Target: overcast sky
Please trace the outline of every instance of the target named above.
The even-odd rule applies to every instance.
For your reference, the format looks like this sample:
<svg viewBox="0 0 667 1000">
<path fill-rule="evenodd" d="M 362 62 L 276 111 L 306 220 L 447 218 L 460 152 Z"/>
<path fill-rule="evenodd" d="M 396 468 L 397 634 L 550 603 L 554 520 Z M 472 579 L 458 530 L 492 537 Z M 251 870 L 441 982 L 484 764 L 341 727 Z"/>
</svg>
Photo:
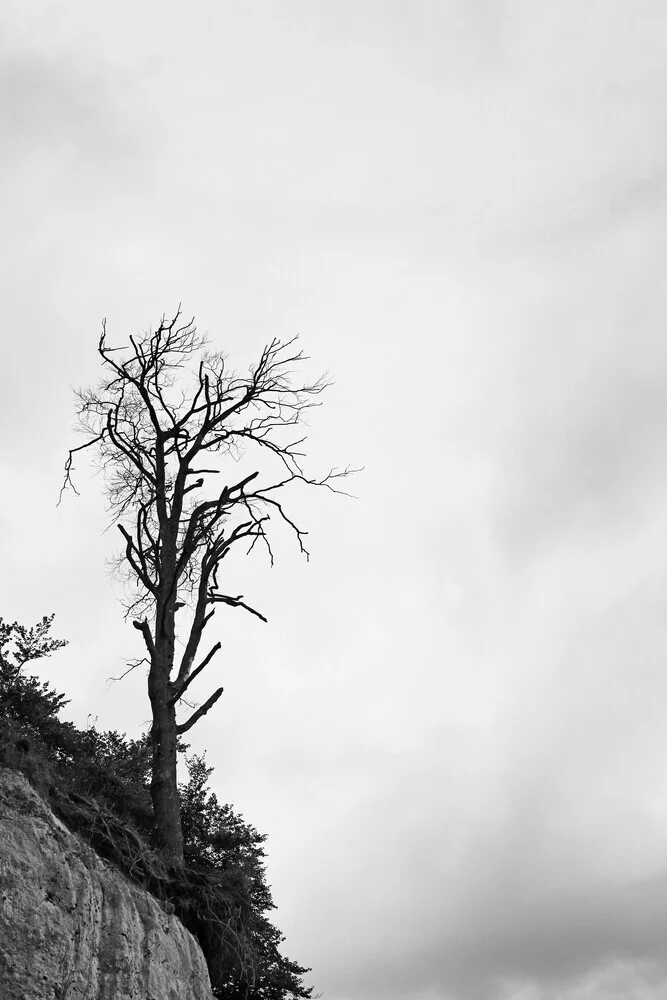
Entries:
<svg viewBox="0 0 667 1000">
<path fill-rule="evenodd" d="M 76 496 L 55 507 L 73 421 L 72 388 L 98 379 L 96 344 L 103 316 L 115 343 L 182 307 L 239 368 L 250 364 L 268 339 L 300 333 L 312 373 L 327 369 L 336 381 L 310 426 L 310 469 L 363 464 L 350 500 L 316 492 L 294 497 L 294 509 L 310 531 L 310 565 L 283 539 L 274 570 L 260 558 L 236 567 L 240 591 L 270 618 L 267 626 L 239 611 L 216 615 L 215 637 L 224 642 L 215 677 L 203 674 L 196 697 L 223 683 L 225 696 L 192 733 L 193 749 L 207 748 L 216 792 L 269 837 L 269 873 L 289 956 L 314 968 L 310 982 L 329 1000 L 663 1000 L 667 997 L 667 518 L 667 283 L 663 274 L 667 247 L 667 8 L 661 0 L 204 0 L 100 3 L 8 0 L 0 13 L 2 273 L 0 616 L 27 622 L 55 611 L 55 633 L 71 642 L 42 672 L 70 696 L 69 718 L 138 735 L 149 715 L 144 676 L 107 684 L 141 648 L 104 565 L 118 544 L 107 524 L 101 481 L 81 462 Z"/>
</svg>

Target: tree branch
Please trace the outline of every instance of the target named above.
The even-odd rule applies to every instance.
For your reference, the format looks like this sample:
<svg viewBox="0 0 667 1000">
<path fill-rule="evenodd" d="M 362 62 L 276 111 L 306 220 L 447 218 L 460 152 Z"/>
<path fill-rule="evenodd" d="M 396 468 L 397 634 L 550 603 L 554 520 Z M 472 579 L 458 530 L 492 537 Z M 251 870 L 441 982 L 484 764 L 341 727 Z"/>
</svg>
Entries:
<svg viewBox="0 0 667 1000">
<path fill-rule="evenodd" d="M 61 503 L 63 494 L 68 485 L 72 488 L 73 492 L 78 496 L 79 494 L 71 478 L 74 454 L 79 451 L 84 450 L 103 440 L 105 432 L 103 429 L 98 435 L 81 445 L 69 450 L 64 469 L 64 480 L 59 495 L 57 506 Z"/>
<path fill-rule="evenodd" d="M 184 723 L 176 726 L 176 734 L 180 735 L 188 731 L 209 711 L 222 695 L 224 689 L 220 686 L 200 708 L 196 710 L 190 718 Z"/>
<path fill-rule="evenodd" d="M 142 633 L 148 651 L 151 658 L 151 663 L 154 663 L 155 649 L 153 638 L 147 620 L 143 619 L 142 621 L 133 620 L 133 627 Z"/>
<path fill-rule="evenodd" d="M 133 551 L 136 551 L 142 561 L 145 565 L 145 555 L 141 549 L 137 546 L 132 537 L 122 524 L 118 524 L 118 528 L 127 542 L 125 557 L 141 582 L 151 594 L 156 594 L 156 587 L 150 579 L 144 568 L 137 563 L 133 555 Z"/>
<path fill-rule="evenodd" d="M 230 606 L 243 608 L 266 623 L 269 621 L 265 616 L 249 605 L 243 602 L 242 595 L 234 597 L 217 593 L 210 591 L 208 600 L 212 603 L 224 603 Z"/>
<path fill-rule="evenodd" d="M 173 696 L 170 700 L 170 704 L 174 704 L 183 697 L 183 695 L 189 686 L 208 664 L 216 653 L 221 649 L 221 642 L 217 642 L 194 671 L 181 682 L 177 681 L 173 686 L 175 692 Z"/>
</svg>

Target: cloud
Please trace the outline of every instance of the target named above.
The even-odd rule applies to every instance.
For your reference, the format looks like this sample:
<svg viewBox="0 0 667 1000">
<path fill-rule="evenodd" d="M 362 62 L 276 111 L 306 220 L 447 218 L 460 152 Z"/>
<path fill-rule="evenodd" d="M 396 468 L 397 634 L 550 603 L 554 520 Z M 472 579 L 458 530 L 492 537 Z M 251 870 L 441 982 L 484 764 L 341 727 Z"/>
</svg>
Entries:
<svg viewBox="0 0 667 1000">
<path fill-rule="evenodd" d="M 597 842 L 577 846 L 576 835 L 568 846 L 568 823 L 576 824 L 576 816 L 558 807 L 549 776 L 536 776 L 535 786 L 514 794 L 506 781 L 495 789 L 488 787 L 485 804 L 474 767 L 478 801 L 466 803 L 466 790 L 459 784 L 458 797 L 443 795 L 443 784 L 432 784 L 429 796 L 423 774 L 394 785 L 391 807 L 371 796 L 378 841 L 358 841 L 353 834 L 366 828 L 369 819 L 362 808 L 354 813 L 354 830 L 338 845 L 342 856 L 326 851 L 321 860 L 329 867 L 329 891 L 317 897 L 340 921 L 328 943 L 328 959 L 319 960 L 320 974 L 327 977 L 333 995 L 373 998 L 427 995 L 454 1000 L 491 1000 L 518 992 L 518 984 L 535 984 L 537 996 L 586 995 L 581 983 L 604 981 L 598 971 L 621 961 L 631 969 L 652 963 L 664 981 L 662 918 L 667 902 L 667 873 L 663 859 L 647 875 L 635 876 L 621 870 L 595 871 L 595 846 L 605 854 L 609 834 L 602 825 L 596 831 Z M 355 852 L 360 856 L 347 871 L 346 883 L 365 885 L 360 866 L 365 864 L 373 890 L 345 900 L 330 889 L 332 874 L 342 881 L 344 860 Z M 365 945 L 363 958 L 353 946 L 361 935 Z M 608 1000 L 603 990 L 589 994 L 599 1000 Z"/>
<path fill-rule="evenodd" d="M 71 417 L 70 383 L 96 378 L 95 345 L 101 315 L 109 314 L 114 339 L 143 326 L 181 297 L 234 358 L 250 359 L 266 334 L 304 331 L 304 346 L 340 379 L 312 444 L 316 454 L 368 466 L 352 490 L 361 498 L 320 515 L 303 503 L 314 555 L 306 578 L 285 557 L 268 582 L 254 565 L 238 585 L 272 617 L 265 633 L 238 619 L 221 619 L 225 702 L 198 732 L 216 765 L 216 791 L 269 833 L 270 871 L 290 954 L 314 967 L 313 980 L 330 1000 L 405 997 L 427 1000 L 656 1000 L 665 996 L 661 916 L 667 906 L 664 702 L 664 525 L 667 350 L 664 345 L 664 57 L 665 11 L 663 3 L 560 4 L 538 10 L 534 2 L 312 3 L 222 4 L 164 5 L 155 25 L 151 5 L 122 2 L 97 18 L 73 4 L 39 33 L 16 31 L 1 60 L 7 215 L 15 235 L 4 256 L 9 357 L 3 362 L 3 424 L 16 429 L 3 451 L 3 531 L 9 538 L 5 607 L 42 615 L 49 592 L 72 647 L 53 667 L 82 722 L 91 707 L 119 729 L 145 721 L 143 678 L 105 689 L 128 641 L 104 572 L 98 483 L 87 484 L 86 499 L 43 514 L 58 494 Z"/>
<path fill-rule="evenodd" d="M 11 47 L 5 38 L 3 56 L 0 67 L 0 110 L 6 155 L 3 159 L 3 169 L 42 171 L 42 184 L 48 184 L 48 168 L 74 173 L 79 180 L 91 169 L 100 172 L 127 171 L 131 163 L 148 155 L 150 137 L 136 127 L 123 104 L 126 97 L 122 83 L 111 90 L 109 75 L 101 65 L 91 65 L 91 61 L 66 51 L 47 54 L 34 50 Z"/>
<path fill-rule="evenodd" d="M 508 984 L 497 995 L 499 1000 L 665 1000 L 667 996 L 667 971 L 662 963 L 640 962 L 630 963 L 614 960 L 593 970 L 587 975 L 573 982 L 561 982 L 556 985 L 548 985 L 536 983 Z"/>
<path fill-rule="evenodd" d="M 657 264 L 662 252 L 662 237 L 643 228 L 642 258 L 636 257 L 637 241 L 625 233 L 611 237 L 601 258 L 599 246 L 578 254 L 582 265 L 581 277 L 564 276 L 552 318 L 516 344 L 512 378 L 515 411 L 498 455 L 495 523 L 508 552 L 527 554 L 544 542 L 555 544 L 569 540 L 591 545 L 614 525 L 631 531 L 638 518 L 659 504 L 667 486 L 667 468 L 662 458 L 667 426 L 667 405 L 663 389 L 667 372 L 667 349 L 660 333 L 660 316 L 667 303 L 660 285 Z"/>
</svg>

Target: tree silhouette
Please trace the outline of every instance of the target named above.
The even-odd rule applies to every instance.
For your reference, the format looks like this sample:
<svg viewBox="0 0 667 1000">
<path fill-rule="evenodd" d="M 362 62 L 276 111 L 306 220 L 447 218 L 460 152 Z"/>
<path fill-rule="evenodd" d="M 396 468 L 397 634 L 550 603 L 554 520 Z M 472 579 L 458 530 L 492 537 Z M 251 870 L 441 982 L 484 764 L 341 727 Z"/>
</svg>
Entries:
<svg viewBox="0 0 667 1000">
<path fill-rule="evenodd" d="M 183 843 L 177 775 L 177 740 L 213 707 L 224 691 L 220 686 L 186 719 L 177 723 L 176 710 L 192 683 L 210 663 L 222 644 L 216 641 L 195 667 L 204 631 L 219 604 L 243 609 L 265 622 L 266 617 L 237 594 L 229 593 L 219 580 L 220 564 L 232 549 L 245 545 L 247 553 L 262 544 L 273 564 L 270 530 L 276 520 L 287 526 L 306 557 L 305 534 L 284 507 L 285 490 L 298 483 L 339 491 L 337 482 L 353 470 L 331 470 L 322 478 L 311 478 L 304 473 L 301 426 L 305 415 L 329 384 L 324 377 L 309 383 L 293 385 L 293 368 L 306 358 L 294 342 L 271 341 L 245 377 L 228 370 L 224 354 L 209 351 L 193 322 L 180 322 L 180 312 L 168 322 L 163 318 L 155 331 L 130 337 L 127 348 L 109 347 L 104 323 L 98 347 L 105 375 L 98 386 L 77 391 L 79 428 L 87 439 L 68 453 L 63 488 L 72 487 L 73 459 L 78 452 L 94 448 L 103 468 L 111 515 L 124 539 L 124 549 L 119 561 L 135 586 L 126 611 L 143 637 L 148 665 L 148 691 L 152 712 L 152 797 L 157 840 L 172 864 L 183 865 Z M 261 466 L 228 479 L 230 466 L 252 452 Z M 191 610 L 191 620 L 182 629 L 183 652 L 176 656 L 177 616 L 184 607 Z"/>
</svg>

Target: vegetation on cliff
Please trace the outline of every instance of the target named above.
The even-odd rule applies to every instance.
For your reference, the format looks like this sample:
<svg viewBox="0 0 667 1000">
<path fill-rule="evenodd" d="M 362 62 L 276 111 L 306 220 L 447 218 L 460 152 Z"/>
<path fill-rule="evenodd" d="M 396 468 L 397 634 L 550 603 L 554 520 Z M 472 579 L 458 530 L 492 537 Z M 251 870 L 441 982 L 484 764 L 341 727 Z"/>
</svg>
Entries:
<svg viewBox="0 0 667 1000">
<path fill-rule="evenodd" d="M 207 785 L 212 770 L 202 756 L 187 756 L 188 747 L 181 741 L 178 749 L 185 757 L 190 780 L 179 787 L 185 865 L 172 866 L 159 846 L 150 791 L 152 749 L 149 733 L 134 741 L 116 732 L 101 732 L 94 726 L 83 731 L 58 717 L 67 697 L 24 671 L 26 665 L 67 645 L 50 636 L 52 615 L 31 628 L 0 620 L 0 763 L 23 772 L 69 828 L 83 835 L 99 854 L 119 867 L 129 879 L 145 887 L 196 936 L 205 955 L 215 996 L 221 1000 L 287 1000 L 312 997 L 312 989 L 303 985 L 304 968 L 281 954 L 282 935 L 268 917 L 274 905 L 266 879 L 264 837 L 229 805 L 220 804 Z"/>
</svg>

